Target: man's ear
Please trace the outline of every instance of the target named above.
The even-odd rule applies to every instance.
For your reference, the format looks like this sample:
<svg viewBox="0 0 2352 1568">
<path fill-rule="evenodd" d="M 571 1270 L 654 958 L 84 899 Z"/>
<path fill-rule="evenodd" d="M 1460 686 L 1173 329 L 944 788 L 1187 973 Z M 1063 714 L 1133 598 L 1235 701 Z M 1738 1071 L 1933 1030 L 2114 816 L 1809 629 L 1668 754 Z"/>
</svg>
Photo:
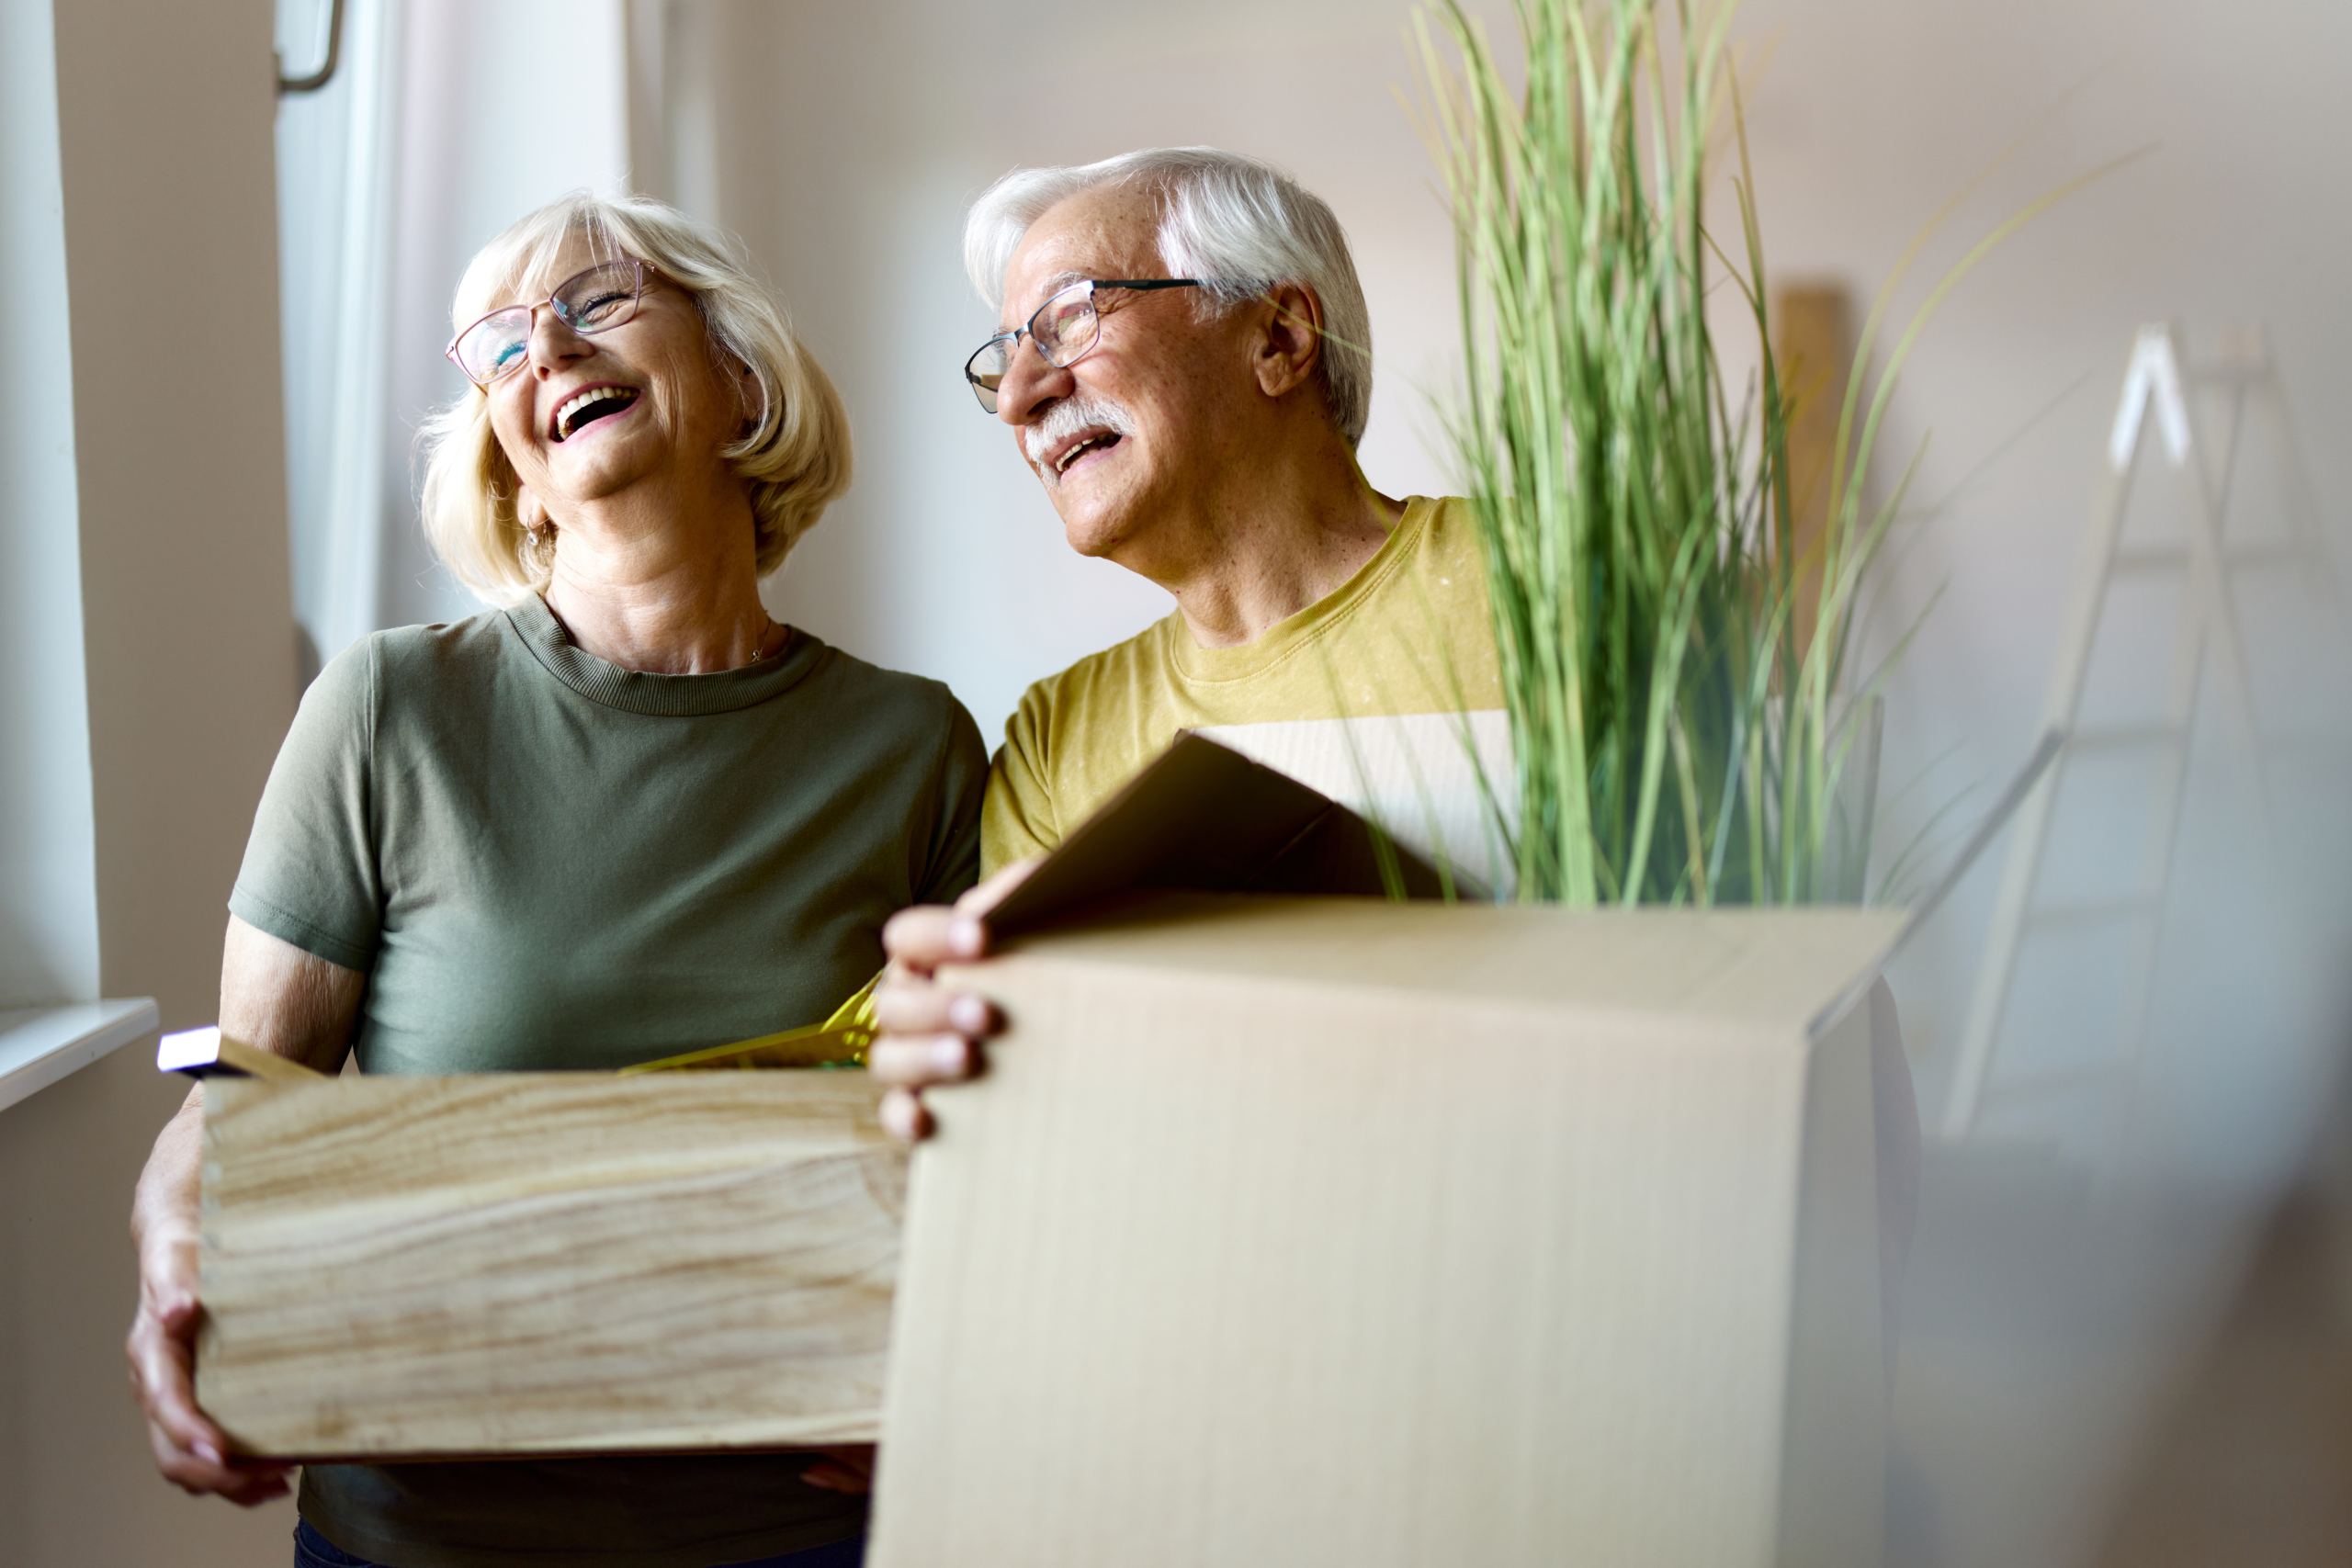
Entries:
<svg viewBox="0 0 2352 1568">
<path fill-rule="evenodd" d="M 1313 376 L 1322 350 L 1323 310 L 1312 289 L 1288 282 L 1271 288 L 1258 303 L 1261 327 L 1253 347 L 1253 367 L 1262 391 L 1271 398 L 1281 399 Z"/>
</svg>

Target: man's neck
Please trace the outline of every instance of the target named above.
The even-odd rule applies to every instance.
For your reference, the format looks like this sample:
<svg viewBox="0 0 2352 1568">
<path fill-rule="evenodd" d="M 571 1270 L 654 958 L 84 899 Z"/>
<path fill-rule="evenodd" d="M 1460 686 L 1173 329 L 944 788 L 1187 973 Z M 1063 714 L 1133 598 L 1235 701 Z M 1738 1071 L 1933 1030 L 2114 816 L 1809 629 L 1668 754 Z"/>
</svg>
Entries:
<svg viewBox="0 0 2352 1568">
<path fill-rule="evenodd" d="M 1227 487 L 1198 497 L 1178 526 L 1149 532 L 1191 542 L 1182 560 L 1136 566 L 1172 594 L 1194 641 L 1205 649 L 1245 645 L 1339 589 L 1375 555 L 1403 513 L 1401 503 L 1376 493 L 1363 479 L 1350 453 L 1342 451 L 1340 461 L 1309 462 L 1251 475 L 1246 491 Z"/>
</svg>

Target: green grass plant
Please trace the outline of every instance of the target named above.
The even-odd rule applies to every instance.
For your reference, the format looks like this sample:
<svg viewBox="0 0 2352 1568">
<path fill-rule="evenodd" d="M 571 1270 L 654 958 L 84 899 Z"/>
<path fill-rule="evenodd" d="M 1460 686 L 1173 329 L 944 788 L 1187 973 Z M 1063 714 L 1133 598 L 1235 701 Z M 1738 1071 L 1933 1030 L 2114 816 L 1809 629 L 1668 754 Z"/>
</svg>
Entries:
<svg viewBox="0 0 2352 1568">
<path fill-rule="evenodd" d="M 1519 805 L 1508 835 L 1521 899 L 1570 903 L 1796 904 L 1860 899 L 1869 852 L 1869 802 L 1854 788 L 1859 743 L 1873 746 L 1876 677 L 1849 689 L 1856 606 L 1911 477 L 1866 508 L 1863 483 L 1897 376 L 1928 315 L 1976 259 L 2064 193 L 2056 191 L 2012 217 L 1951 269 L 1907 323 L 1874 386 L 1866 372 L 1894 288 L 1944 215 L 1922 231 L 1872 308 L 1843 395 L 1824 525 L 1803 550 L 1796 543 L 1788 450 L 1791 412 L 1767 327 L 1767 278 L 1728 29 L 1730 6 L 1699 16 L 1685 0 L 1515 0 L 1525 64 L 1517 87 L 1476 20 L 1450 0 L 1416 20 L 1430 99 L 1424 124 L 1453 213 L 1467 390 L 1450 432 L 1480 525 L 1517 777 L 1504 789 Z M 1736 400 L 1727 389 L 1706 312 L 1710 287 L 1725 278 L 1737 288 L 1761 350 L 1756 385 Z M 1704 218 L 1713 154 L 1736 152 L 1737 260 L 1718 244 Z M 1808 577 L 1818 583 L 1817 613 L 1801 629 L 1797 591 Z"/>
</svg>

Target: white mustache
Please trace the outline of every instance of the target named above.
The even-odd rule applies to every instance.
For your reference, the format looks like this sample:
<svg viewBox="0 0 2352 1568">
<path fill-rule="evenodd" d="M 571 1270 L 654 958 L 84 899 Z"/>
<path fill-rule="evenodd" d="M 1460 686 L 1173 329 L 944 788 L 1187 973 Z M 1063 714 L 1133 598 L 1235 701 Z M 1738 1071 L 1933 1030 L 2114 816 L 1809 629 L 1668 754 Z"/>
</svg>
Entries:
<svg viewBox="0 0 2352 1568">
<path fill-rule="evenodd" d="M 1043 457 L 1062 441 L 1088 429 L 1100 428 L 1124 437 L 1134 434 L 1133 418 L 1123 406 L 1112 400 L 1082 391 L 1053 404 L 1040 421 L 1021 430 L 1022 452 L 1042 479 L 1050 484 L 1057 477 L 1047 467 Z"/>
</svg>

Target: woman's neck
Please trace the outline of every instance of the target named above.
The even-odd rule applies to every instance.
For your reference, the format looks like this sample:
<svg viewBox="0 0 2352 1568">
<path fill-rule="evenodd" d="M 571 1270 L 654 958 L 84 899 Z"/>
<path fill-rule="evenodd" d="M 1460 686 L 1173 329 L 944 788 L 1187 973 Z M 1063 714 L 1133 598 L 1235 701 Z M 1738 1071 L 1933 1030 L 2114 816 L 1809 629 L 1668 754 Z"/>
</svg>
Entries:
<svg viewBox="0 0 2352 1568">
<path fill-rule="evenodd" d="M 623 669 L 663 674 L 701 674 L 736 669 L 779 651 L 784 637 L 759 599 L 752 518 L 748 502 L 716 509 L 734 515 L 714 517 L 702 508 L 671 509 L 661 525 L 631 526 L 637 520 L 613 507 L 588 509 L 559 526 L 553 570 L 545 600 L 577 647 Z"/>
</svg>

